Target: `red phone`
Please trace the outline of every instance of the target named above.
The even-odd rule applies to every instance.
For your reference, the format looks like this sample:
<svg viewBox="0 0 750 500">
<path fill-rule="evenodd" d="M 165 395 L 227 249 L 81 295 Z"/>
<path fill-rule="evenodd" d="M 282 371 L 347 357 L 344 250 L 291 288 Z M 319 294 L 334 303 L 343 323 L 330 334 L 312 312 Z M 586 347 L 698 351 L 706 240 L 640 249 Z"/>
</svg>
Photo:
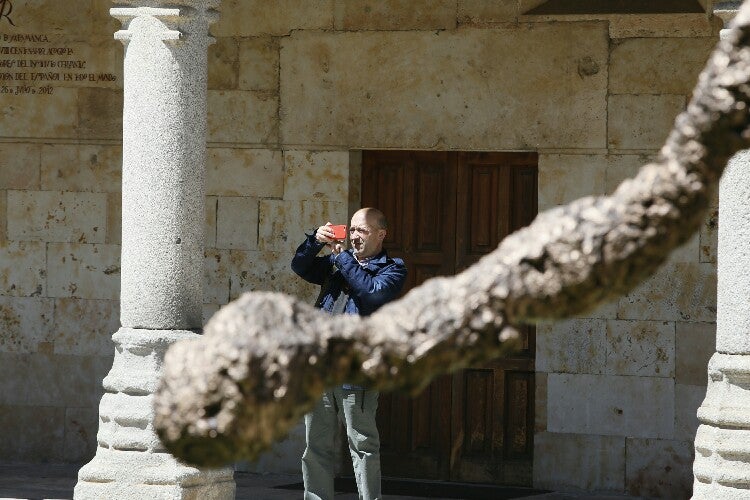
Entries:
<svg viewBox="0 0 750 500">
<path fill-rule="evenodd" d="M 345 240 L 347 235 L 347 226 L 345 225 L 332 225 L 330 227 L 334 234 L 334 239 L 339 240 Z"/>
</svg>

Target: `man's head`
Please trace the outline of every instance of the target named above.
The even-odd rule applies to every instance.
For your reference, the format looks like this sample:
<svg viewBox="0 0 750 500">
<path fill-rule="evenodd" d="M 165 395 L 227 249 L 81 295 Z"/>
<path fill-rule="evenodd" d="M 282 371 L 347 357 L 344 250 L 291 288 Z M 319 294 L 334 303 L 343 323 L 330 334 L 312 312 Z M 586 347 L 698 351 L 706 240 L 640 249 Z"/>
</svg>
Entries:
<svg viewBox="0 0 750 500">
<path fill-rule="evenodd" d="M 373 208 L 362 208 L 353 215 L 350 223 L 349 234 L 351 244 L 354 255 L 359 260 L 365 259 L 376 255 L 382 251 L 382 244 L 387 232 L 387 224 L 385 216 L 380 210 Z"/>
</svg>

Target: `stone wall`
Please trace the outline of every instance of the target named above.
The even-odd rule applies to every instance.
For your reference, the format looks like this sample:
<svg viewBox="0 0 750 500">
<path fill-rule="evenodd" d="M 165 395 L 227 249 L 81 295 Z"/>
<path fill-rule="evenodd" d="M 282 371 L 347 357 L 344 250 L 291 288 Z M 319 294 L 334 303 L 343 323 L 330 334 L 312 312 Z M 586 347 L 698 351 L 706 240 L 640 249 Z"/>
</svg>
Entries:
<svg viewBox="0 0 750 500">
<path fill-rule="evenodd" d="M 204 308 L 206 317 L 247 289 L 279 290 L 309 299 L 316 291 L 293 276 L 287 262 L 306 231 L 326 221 L 345 222 L 359 203 L 359 150 L 371 148 L 539 152 L 540 210 L 586 195 L 607 193 L 657 151 L 676 113 L 681 110 L 719 30 L 706 16 L 533 17 L 520 15 L 541 1 L 491 2 L 476 0 L 223 0 L 221 19 L 211 28 L 217 42 L 209 48 L 208 145 Z M 0 17 L 0 47 L 70 47 L 73 60 L 85 60 L 94 78 L 53 82 L 52 94 L 0 94 L 0 429 L 0 460 L 85 461 L 93 455 L 101 380 L 110 367 L 113 348 L 109 336 L 118 329 L 122 74 L 122 46 L 111 37 L 119 27 L 99 2 L 41 0 L 13 0 L 15 28 Z M 695 412 L 705 392 L 706 363 L 713 350 L 715 311 L 716 210 L 701 233 L 676 254 L 659 274 L 631 294 L 581 318 L 539 326 L 537 342 L 537 399 L 534 476 L 535 486 L 673 496 L 689 488 Z M 302 435 L 298 431 L 250 468 L 254 470 L 298 471 Z M 3 42 L 3 34 L 48 34 L 48 42 Z M 36 91 L 49 82 L 32 82 Z"/>
</svg>

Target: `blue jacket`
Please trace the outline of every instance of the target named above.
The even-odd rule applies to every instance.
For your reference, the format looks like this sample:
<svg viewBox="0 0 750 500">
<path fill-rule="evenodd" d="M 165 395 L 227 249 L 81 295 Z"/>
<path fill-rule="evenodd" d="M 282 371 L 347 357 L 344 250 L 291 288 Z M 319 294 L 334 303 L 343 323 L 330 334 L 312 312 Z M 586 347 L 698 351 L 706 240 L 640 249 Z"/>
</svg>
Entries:
<svg viewBox="0 0 750 500">
<path fill-rule="evenodd" d="M 344 288 L 348 288 L 349 297 L 345 306 L 344 313 L 351 314 L 369 315 L 385 304 L 397 298 L 405 282 L 407 273 L 403 260 L 396 258 L 389 258 L 385 250 L 368 260 L 365 265 L 361 265 L 352 254 L 351 249 L 336 255 L 316 256 L 326 244 L 318 243 L 313 232 L 298 248 L 291 264 L 292 270 L 306 281 L 323 286 L 328 281 L 325 289 L 321 291 L 321 295 L 316 306 L 326 311 L 331 311 L 336 300 Z"/>
</svg>

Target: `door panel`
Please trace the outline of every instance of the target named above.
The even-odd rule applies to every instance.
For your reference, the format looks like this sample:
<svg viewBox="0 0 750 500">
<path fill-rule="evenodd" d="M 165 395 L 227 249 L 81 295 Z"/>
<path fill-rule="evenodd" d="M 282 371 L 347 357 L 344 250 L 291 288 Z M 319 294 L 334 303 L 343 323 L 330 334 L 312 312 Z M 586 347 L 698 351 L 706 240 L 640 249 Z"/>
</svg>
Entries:
<svg viewBox="0 0 750 500">
<path fill-rule="evenodd" d="M 405 258 L 409 273 L 404 292 L 434 276 L 451 275 L 461 271 L 495 248 L 506 235 L 530 222 L 537 213 L 537 156 L 533 153 L 476 153 L 365 151 L 363 155 L 362 205 L 381 208 L 390 222 L 385 245 L 390 255 Z M 533 443 L 534 331 L 533 327 L 521 327 L 525 348 L 515 356 L 441 377 L 414 398 L 399 394 L 381 394 L 378 415 L 378 426 L 381 436 L 381 466 L 385 476 L 524 485 L 530 485 Z"/>
</svg>

